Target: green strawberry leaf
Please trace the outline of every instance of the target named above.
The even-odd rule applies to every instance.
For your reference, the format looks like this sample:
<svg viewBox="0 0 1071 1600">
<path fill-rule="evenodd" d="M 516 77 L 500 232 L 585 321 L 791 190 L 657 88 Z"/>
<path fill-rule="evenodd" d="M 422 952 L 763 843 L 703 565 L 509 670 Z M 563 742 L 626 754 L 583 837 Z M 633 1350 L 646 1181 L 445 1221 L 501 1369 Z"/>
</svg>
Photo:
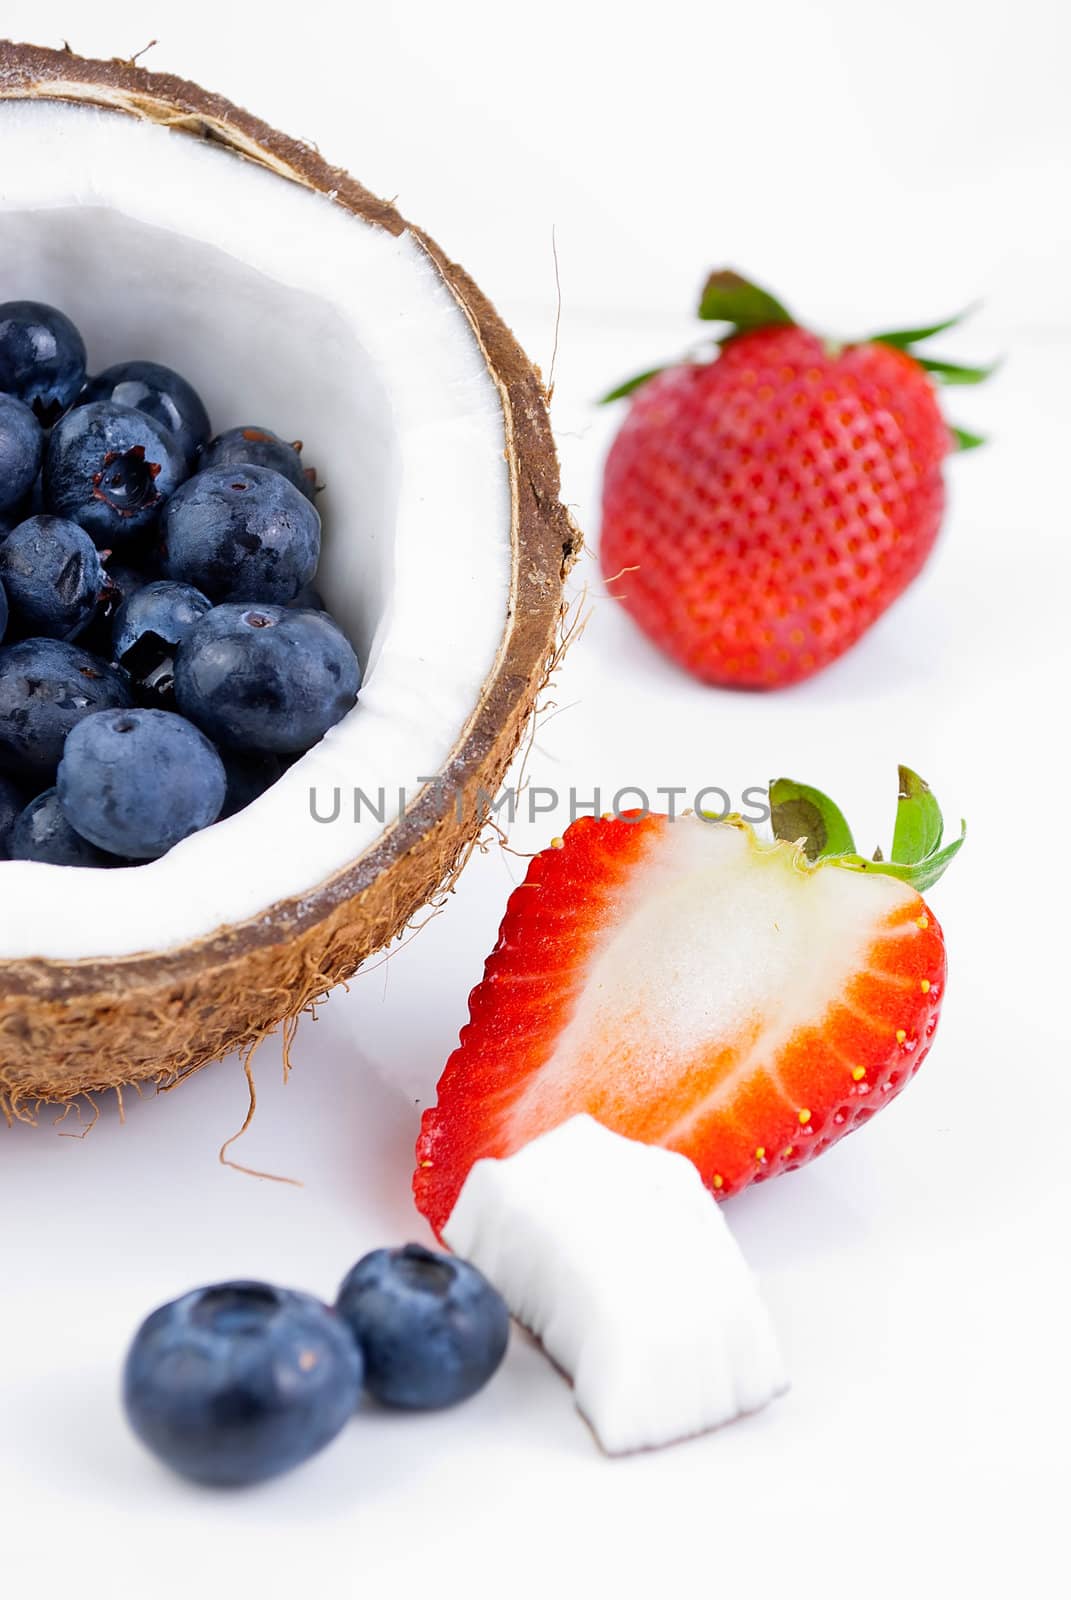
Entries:
<svg viewBox="0 0 1071 1600">
<path fill-rule="evenodd" d="M 961 312 L 941 321 L 925 326 L 902 330 L 887 331 L 870 336 L 866 342 L 875 343 L 882 343 L 905 351 L 913 345 L 955 327 L 968 317 L 975 308 L 971 306 Z"/>
<path fill-rule="evenodd" d="M 738 333 L 772 325 L 790 325 L 795 321 L 784 306 L 765 290 L 729 268 L 711 272 L 702 291 L 698 312 L 700 319 L 732 323 Z"/>
<path fill-rule="evenodd" d="M 925 781 L 902 764 L 899 768 L 899 793 L 891 856 L 893 862 L 902 865 L 914 865 L 931 856 L 940 846 L 943 834 L 943 818 L 937 802 Z"/>
<path fill-rule="evenodd" d="M 966 838 L 966 822 L 961 820 L 961 835 L 942 849 L 936 851 L 916 866 L 905 880 L 920 892 L 927 890 L 938 881 L 955 855 L 959 852 Z"/>
<path fill-rule="evenodd" d="M 993 363 L 987 366 L 968 366 L 916 355 L 912 352 L 913 359 L 938 382 L 948 385 L 974 385 L 985 381 L 996 371 L 998 363 Z"/>
<path fill-rule="evenodd" d="M 931 887 L 943 874 L 952 859 L 962 847 L 966 837 L 966 823 L 961 823 L 961 834 L 959 838 L 919 862 L 909 863 L 891 861 L 873 862 L 859 856 L 842 856 L 837 859 L 837 865 L 850 870 L 893 877 L 909 884 L 920 893 Z"/>
<path fill-rule="evenodd" d="M 986 436 L 973 433 L 955 426 L 950 425 L 950 430 L 954 443 L 954 449 L 958 452 L 963 452 L 983 446 L 988 442 Z"/>
<path fill-rule="evenodd" d="M 872 860 L 858 854 L 849 826 L 839 809 L 822 792 L 783 777 L 771 783 L 769 793 L 773 831 L 777 839 L 794 843 L 802 840 L 805 855 L 812 864 L 828 863 L 851 871 L 888 876 L 907 883 L 922 893 L 939 879 L 966 839 L 966 823 L 961 823 L 961 837 L 942 847 L 943 821 L 936 799 L 923 779 L 908 768 L 900 766 L 898 804 L 891 859 L 885 859 L 879 847 Z"/>
<path fill-rule="evenodd" d="M 789 842 L 804 841 L 804 850 L 809 860 L 816 861 L 830 857 L 854 854 L 856 846 L 849 827 L 839 808 L 821 791 L 785 778 L 772 781 L 769 790 L 772 826 L 775 838 Z"/>
<path fill-rule="evenodd" d="M 667 370 L 665 366 L 660 366 L 641 373 L 625 381 L 601 397 L 597 403 L 605 405 L 626 397 L 632 394 L 648 381 L 663 371 Z"/>
</svg>

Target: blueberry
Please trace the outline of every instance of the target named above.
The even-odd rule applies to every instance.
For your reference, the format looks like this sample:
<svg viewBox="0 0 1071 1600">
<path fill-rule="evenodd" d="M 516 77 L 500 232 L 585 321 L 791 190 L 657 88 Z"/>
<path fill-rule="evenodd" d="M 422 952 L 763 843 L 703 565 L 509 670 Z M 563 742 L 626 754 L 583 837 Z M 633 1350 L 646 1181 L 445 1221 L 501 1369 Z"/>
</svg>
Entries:
<svg viewBox="0 0 1071 1600">
<path fill-rule="evenodd" d="M 140 411 L 105 400 L 74 408 L 52 430 L 45 458 L 44 487 L 47 509 L 79 523 L 101 548 L 113 548 L 143 535 L 157 523 L 164 503 L 188 474 L 185 459 L 172 434 L 160 422 Z"/>
<path fill-rule="evenodd" d="M 45 510 L 43 492 L 40 474 L 28 492 L 16 505 L 0 512 L 0 544 L 10 532 L 32 516 L 41 514 Z"/>
<path fill-rule="evenodd" d="M 197 472 L 168 502 L 162 518 L 167 576 L 194 584 L 217 602 L 232 600 L 284 605 L 310 580 L 318 564 L 320 549 L 320 520 L 318 512 L 289 481 L 271 469 L 252 466 L 219 466 Z"/>
<path fill-rule="evenodd" d="M 31 490 L 40 468 L 44 446 L 44 434 L 32 410 L 21 401 L 0 392 L 0 511 L 10 511 L 22 502 Z"/>
<path fill-rule="evenodd" d="M 227 780 L 226 796 L 221 816 L 221 820 L 243 810 L 276 782 L 285 770 L 283 761 L 279 756 L 268 752 L 231 750 L 223 748 L 221 753 Z"/>
<path fill-rule="evenodd" d="M 118 558 L 106 559 L 105 565 L 107 573 L 117 593 L 120 604 L 154 580 L 154 574 L 140 566 L 136 567 Z"/>
<path fill-rule="evenodd" d="M 287 443 L 268 429 L 255 426 L 232 428 L 219 435 L 204 447 L 200 461 L 201 470 L 217 466 L 230 467 L 240 465 L 266 467 L 279 472 L 311 500 L 316 494 L 315 470 L 303 468 L 301 460 L 302 441 Z"/>
<path fill-rule="evenodd" d="M 101 605 L 86 631 L 79 639 L 83 646 L 111 661 L 115 658 L 113 643 L 113 630 L 115 613 L 123 602 L 151 582 L 160 580 L 160 570 L 154 547 L 125 549 L 122 557 L 110 556 L 104 551 L 106 586 Z M 166 701 L 167 696 L 152 689 L 148 703 L 158 705 Z M 136 557 L 137 564 L 133 566 L 127 556 Z"/>
<path fill-rule="evenodd" d="M 112 366 L 89 380 L 80 402 L 110 401 L 142 411 L 163 425 L 174 437 L 190 465 L 212 431 L 208 415 L 201 398 L 187 380 L 170 368 L 150 361 L 128 361 Z"/>
<path fill-rule="evenodd" d="M 122 553 L 104 557 L 106 567 L 122 598 L 127 597 L 150 582 L 157 581 L 163 578 L 162 552 L 158 542 L 151 539 L 149 543 L 124 548 Z"/>
<path fill-rule="evenodd" d="M 381 1404 L 410 1409 L 441 1408 L 470 1397 L 488 1381 L 502 1361 L 509 1337 L 509 1312 L 501 1296 L 474 1266 L 412 1243 L 400 1249 L 379 1249 L 367 1255 L 346 1275 L 335 1307 L 354 1335 L 364 1356 L 366 1388 Z"/>
<path fill-rule="evenodd" d="M 24 798 L 18 787 L 9 779 L 0 774 L 0 861 L 8 858 L 11 833 L 15 822 L 24 807 Z"/>
<path fill-rule="evenodd" d="M 173 684 L 173 659 L 178 643 L 211 608 L 211 602 L 198 590 L 191 585 L 162 580 L 146 584 L 121 603 L 114 619 L 112 636 L 114 657 L 130 674 L 134 682 L 157 693 L 167 693 Z"/>
<path fill-rule="evenodd" d="M 22 635 L 70 640 L 82 632 L 93 616 L 108 581 L 99 554 L 90 537 L 74 522 L 48 515 L 32 517 L 13 531 L 0 547 L 0 578 Z"/>
<path fill-rule="evenodd" d="M 226 781 L 220 756 L 201 732 L 181 716 L 160 709 L 108 710 L 86 718 L 69 734 L 58 769 L 57 784 L 64 814 L 79 833 L 105 851 L 138 859 L 156 859 L 184 838 L 216 821 L 224 802 Z"/>
<path fill-rule="evenodd" d="M 175 691 L 179 709 L 217 742 L 237 748 L 292 754 L 306 751 L 354 706 L 360 684 L 360 667 L 351 646 L 331 619 L 321 612 L 289 611 L 282 607 L 226 605 L 214 608 L 179 644 L 175 664 Z"/>
<path fill-rule="evenodd" d="M 310 583 L 304 586 L 293 599 L 287 603 L 287 609 L 304 610 L 328 611 L 320 591 L 314 584 Z"/>
<path fill-rule="evenodd" d="M 81 335 L 71 320 L 53 306 L 29 301 L 13 301 L 0 305 L 0 391 L 15 396 L 29 405 L 44 426 L 51 426 L 75 400 L 85 379 L 86 351 Z"/>
<path fill-rule="evenodd" d="M 71 827 L 62 810 L 56 788 L 51 788 L 35 798 L 19 815 L 11 832 L 9 850 L 11 859 L 44 862 L 57 865 L 83 867 L 109 867 L 121 864 L 116 857 L 105 853 L 83 838 Z"/>
<path fill-rule="evenodd" d="M 253 1282 L 231 1282 L 196 1290 L 158 1309 L 141 1326 L 128 1353 L 123 1374 L 123 1398 L 128 1420 L 140 1440 L 169 1468 L 201 1484 L 236 1487 L 263 1481 L 303 1463 L 331 1442 L 351 1418 L 360 1398 L 363 1363 L 349 1332 L 326 1306 L 309 1296 Z"/>
<path fill-rule="evenodd" d="M 113 634 L 116 659 L 120 661 L 150 633 L 155 634 L 161 642 L 174 647 L 213 606 L 203 593 L 191 585 L 168 580 L 155 580 L 140 587 L 120 605 L 115 618 Z"/>
<path fill-rule="evenodd" d="M 76 638 L 79 646 L 109 663 L 115 665 L 112 644 L 112 618 L 122 597 L 109 571 L 105 568 L 105 581 L 98 606 L 86 627 Z M 137 699 L 136 686 L 132 686 L 135 703 Z"/>
<path fill-rule="evenodd" d="M 0 642 L 2 642 L 6 632 L 9 615 L 9 609 L 5 590 L 2 581 L 0 581 Z"/>
<path fill-rule="evenodd" d="M 38 780 L 38 787 L 51 783 L 68 734 L 83 718 L 109 707 L 129 707 L 133 699 L 126 674 L 72 643 L 38 637 L 0 648 L 0 772 Z"/>
</svg>

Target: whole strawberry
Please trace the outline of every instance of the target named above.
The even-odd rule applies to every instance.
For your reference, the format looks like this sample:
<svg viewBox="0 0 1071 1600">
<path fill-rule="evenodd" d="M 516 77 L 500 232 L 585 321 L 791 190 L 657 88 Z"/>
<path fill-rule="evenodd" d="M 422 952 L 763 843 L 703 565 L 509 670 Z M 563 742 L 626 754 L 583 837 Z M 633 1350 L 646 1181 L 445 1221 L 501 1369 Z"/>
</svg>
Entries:
<svg viewBox="0 0 1071 1600">
<path fill-rule="evenodd" d="M 625 383 L 606 399 L 636 395 L 606 462 L 600 560 L 609 588 L 653 641 L 699 679 L 724 686 L 771 689 L 804 680 L 839 657 L 868 629 L 922 569 L 938 535 L 944 503 L 941 467 L 947 453 L 982 442 L 944 423 L 933 382 L 974 383 L 989 371 L 916 356 L 912 348 L 958 319 L 837 346 L 799 326 L 773 297 L 728 270 L 710 276 L 698 310 L 702 318 L 731 325 L 712 361 L 691 360 Z"/>
</svg>

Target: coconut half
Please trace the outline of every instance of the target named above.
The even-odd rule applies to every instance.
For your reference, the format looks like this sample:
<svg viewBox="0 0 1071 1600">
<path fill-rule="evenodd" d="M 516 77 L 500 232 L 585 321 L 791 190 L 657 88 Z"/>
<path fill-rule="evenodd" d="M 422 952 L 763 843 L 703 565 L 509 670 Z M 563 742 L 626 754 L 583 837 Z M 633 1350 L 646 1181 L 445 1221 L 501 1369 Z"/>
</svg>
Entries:
<svg viewBox="0 0 1071 1600">
<path fill-rule="evenodd" d="M 170 1081 L 295 1016 L 397 933 L 463 860 L 525 727 L 556 647 L 563 579 L 580 540 L 559 500 L 557 466 L 541 380 L 487 300 L 427 236 L 313 151 L 189 83 L 122 64 L 0 43 L 0 297 L 50 300 L 71 315 L 87 339 L 91 371 L 131 356 L 173 364 L 199 388 L 217 430 L 255 421 L 305 441 L 305 459 L 319 470 L 325 537 L 319 587 L 360 654 L 366 677 L 357 708 L 248 810 L 189 839 L 156 863 L 108 872 L 0 862 L 0 1101 L 57 1100 L 138 1080 Z"/>
</svg>

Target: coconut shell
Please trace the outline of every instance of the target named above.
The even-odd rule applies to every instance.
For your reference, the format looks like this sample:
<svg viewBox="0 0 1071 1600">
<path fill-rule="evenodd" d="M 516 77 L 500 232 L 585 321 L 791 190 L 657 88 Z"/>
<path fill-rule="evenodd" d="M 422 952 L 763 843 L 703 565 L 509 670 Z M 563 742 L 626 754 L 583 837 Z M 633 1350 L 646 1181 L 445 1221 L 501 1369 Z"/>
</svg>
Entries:
<svg viewBox="0 0 1071 1600">
<path fill-rule="evenodd" d="M 281 1024 L 288 1025 L 388 941 L 458 872 L 487 818 L 477 806 L 441 805 L 441 794 L 494 794 L 526 729 L 558 648 L 563 579 L 579 550 L 581 537 L 559 499 L 559 475 L 542 380 L 488 299 L 427 235 L 307 145 L 281 134 L 243 110 L 179 77 L 148 72 L 129 62 L 84 60 L 73 54 L 0 42 L 0 98 L 57 100 L 94 105 L 163 125 L 180 137 L 206 139 L 323 195 L 354 214 L 396 235 L 407 229 L 421 242 L 465 312 L 502 399 L 513 493 L 512 593 L 497 662 L 444 769 L 364 856 L 299 898 L 276 903 L 259 916 L 182 947 L 130 958 L 62 963 L 34 959 L 0 963 L 0 1109 L 15 1111 L 36 1101 L 54 1101 L 146 1081 L 167 1085 L 228 1052 L 250 1047 Z"/>
</svg>

